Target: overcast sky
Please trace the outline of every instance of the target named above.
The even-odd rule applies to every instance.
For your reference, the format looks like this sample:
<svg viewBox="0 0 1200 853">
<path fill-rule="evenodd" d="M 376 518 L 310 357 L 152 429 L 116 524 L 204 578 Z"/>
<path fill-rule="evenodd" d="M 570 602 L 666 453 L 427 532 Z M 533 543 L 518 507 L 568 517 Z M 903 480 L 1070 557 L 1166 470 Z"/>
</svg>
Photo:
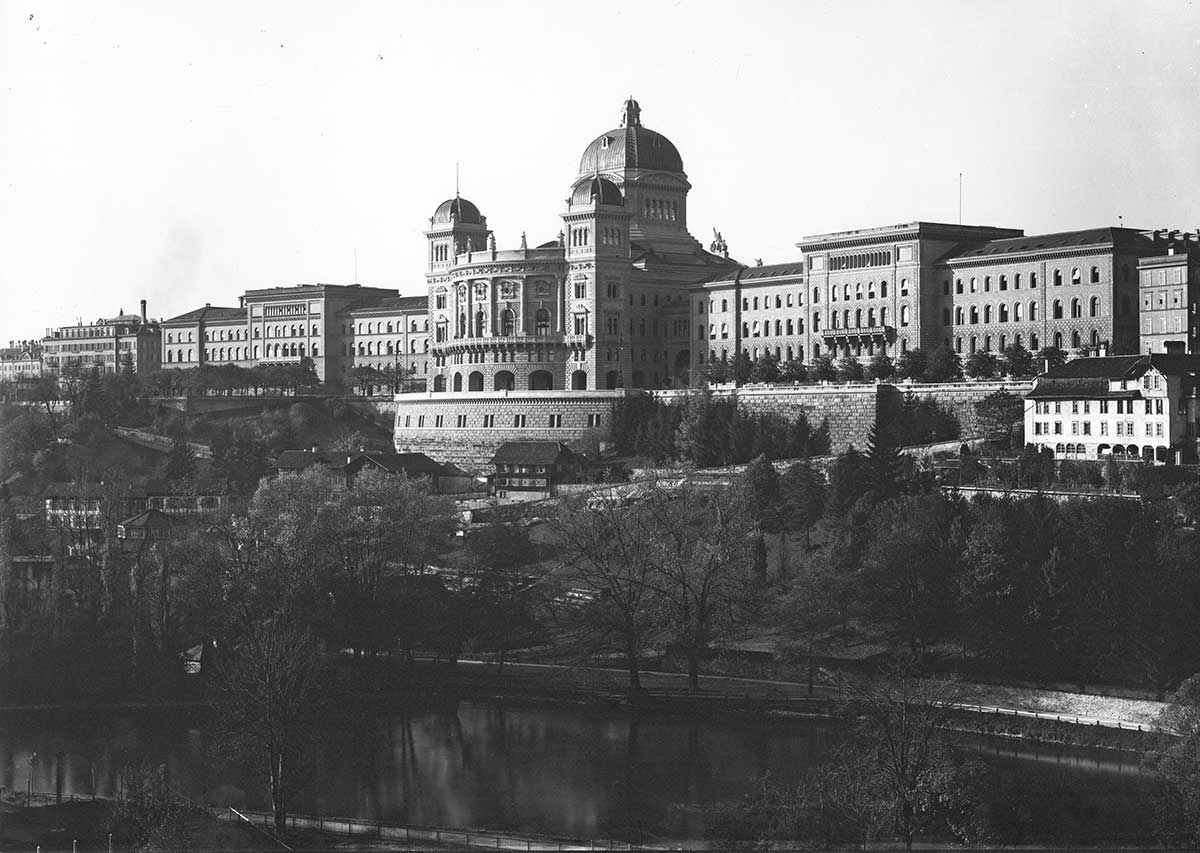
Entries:
<svg viewBox="0 0 1200 853">
<path fill-rule="evenodd" d="M 964 221 L 1024 228 L 1029 233 L 1099 226 L 1200 228 L 1200 7 L 1194 2 L 705 2 L 513 3 L 491 2 L 229 2 L 0 0 L 0 340 L 41 336 L 47 327 L 133 310 L 146 297 L 151 316 L 170 317 L 208 302 L 231 306 L 245 289 L 305 282 L 351 283 L 358 282 L 423 292 L 424 229 L 436 204 L 454 194 L 455 162 L 461 163 L 461 192 L 485 213 L 501 248 L 553 239 L 585 145 L 619 123 L 621 103 L 631 93 L 642 105 L 642 121 L 677 144 L 690 180 L 689 227 L 706 245 L 719 227 L 735 258 L 776 262 L 797 258 L 794 242 L 805 234 L 914 220 L 957 221 L 959 171 L 964 173 Z"/>
</svg>

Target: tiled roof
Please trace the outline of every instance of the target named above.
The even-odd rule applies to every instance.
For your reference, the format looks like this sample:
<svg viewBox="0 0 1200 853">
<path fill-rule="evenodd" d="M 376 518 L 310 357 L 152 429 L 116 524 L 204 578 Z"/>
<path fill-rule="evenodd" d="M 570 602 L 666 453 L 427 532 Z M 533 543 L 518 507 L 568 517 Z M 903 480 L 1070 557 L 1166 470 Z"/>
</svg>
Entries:
<svg viewBox="0 0 1200 853">
<path fill-rule="evenodd" d="M 1105 378 L 1063 379 L 1042 379 L 1038 380 L 1035 386 L 1026 396 L 1027 398 L 1068 399 L 1136 399 L 1142 396 L 1139 390 L 1124 390 L 1110 391 L 1109 380 Z"/>
<path fill-rule="evenodd" d="M 517 441 L 503 443 L 497 450 L 492 458 L 492 463 L 515 464 L 552 464 L 564 454 L 571 456 L 575 455 L 563 442 L 545 441 Z"/>
<path fill-rule="evenodd" d="M 276 469 L 298 472 L 314 465 L 322 465 L 332 469 L 343 470 L 351 466 L 361 467 L 370 464 L 393 473 L 402 473 L 408 476 L 441 476 L 444 472 L 443 466 L 423 453 L 399 453 L 387 451 L 358 451 L 346 452 L 299 450 L 288 450 L 279 454 L 276 460 Z"/>
<path fill-rule="evenodd" d="M 243 320 L 247 317 L 245 309 L 228 307 L 212 306 L 207 305 L 163 321 L 164 324 L 199 322 L 197 321 L 211 322 L 237 320 Z"/>
<path fill-rule="evenodd" d="M 1090 357 L 1073 359 L 1043 375 L 1048 379 L 1115 379 L 1127 376 L 1143 362 L 1148 364 L 1146 355 L 1129 355 L 1125 356 Z"/>
<path fill-rule="evenodd" d="M 1031 235 L 995 240 L 953 252 L 949 255 L 949 260 L 995 256 L 1042 251 L 1049 251 L 1095 245 L 1129 247 L 1152 247 L 1152 240 L 1136 229 L 1105 227 L 1047 234 Z"/>
</svg>

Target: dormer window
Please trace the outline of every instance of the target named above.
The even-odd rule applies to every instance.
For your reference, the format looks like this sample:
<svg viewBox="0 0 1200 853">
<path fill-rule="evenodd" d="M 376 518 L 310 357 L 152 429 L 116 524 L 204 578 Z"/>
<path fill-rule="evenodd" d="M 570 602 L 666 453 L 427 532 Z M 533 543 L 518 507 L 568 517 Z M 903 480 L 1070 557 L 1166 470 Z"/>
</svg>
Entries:
<svg viewBox="0 0 1200 853">
<path fill-rule="evenodd" d="M 606 136 L 602 137 L 600 145 L 601 149 L 607 149 L 610 144 L 610 138 Z"/>
</svg>

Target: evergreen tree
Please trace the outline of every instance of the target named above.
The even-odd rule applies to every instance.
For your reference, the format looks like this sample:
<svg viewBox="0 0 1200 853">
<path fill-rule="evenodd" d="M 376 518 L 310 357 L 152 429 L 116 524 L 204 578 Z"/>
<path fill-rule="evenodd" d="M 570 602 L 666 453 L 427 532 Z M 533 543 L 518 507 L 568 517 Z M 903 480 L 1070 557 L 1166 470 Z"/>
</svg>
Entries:
<svg viewBox="0 0 1200 853">
<path fill-rule="evenodd" d="M 744 350 L 737 353 L 733 361 L 731 373 L 734 381 L 737 385 L 745 384 L 750 378 L 752 370 L 752 365 L 748 353 Z"/>
<path fill-rule="evenodd" d="M 901 354 L 896 364 L 896 374 L 899 378 L 919 380 L 923 379 L 927 369 L 927 353 L 921 349 L 911 349 Z"/>
<path fill-rule="evenodd" d="M 899 452 L 888 430 L 881 428 L 878 419 L 872 426 L 867 438 L 866 463 L 870 491 L 877 500 L 882 501 L 896 496 L 900 491 L 900 480 L 902 469 L 902 462 Z"/>
<path fill-rule="evenodd" d="M 833 381 L 837 379 L 838 371 L 831 357 L 827 353 L 814 358 L 810 371 L 810 375 L 818 381 Z"/>
<path fill-rule="evenodd" d="M 961 361 L 957 353 L 945 346 L 935 350 L 928 358 L 924 377 L 927 382 L 946 382 L 961 379 L 962 375 Z"/>
<path fill-rule="evenodd" d="M 1003 353 L 1003 369 L 1010 376 L 1016 378 L 1034 375 L 1033 355 L 1019 343 L 1014 343 L 1005 349 Z"/>
<path fill-rule="evenodd" d="M 872 357 L 869 362 L 866 369 L 866 378 L 872 380 L 886 380 L 893 376 L 895 372 L 895 366 L 891 358 L 883 352 Z"/>
<path fill-rule="evenodd" d="M 837 516 L 846 516 L 869 487 L 866 481 L 867 472 L 863 455 L 851 444 L 845 451 L 838 455 L 830 471 L 830 486 L 827 505 L 829 510 Z"/>
<path fill-rule="evenodd" d="M 847 356 L 838 361 L 836 370 L 838 380 L 843 382 L 860 381 L 864 378 L 865 372 L 862 363 L 856 358 L 851 356 Z"/>
<path fill-rule="evenodd" d="M 186 480 L 196 477 L 196 466 L 195 455 L 191 447 L 184 440 L 176 440 L 166 459 L 163 469 L 163 476 L 169 480 Z"/>
<path fill-rule="evenodd" d="M 750 377 L 752 381 L 763 383 L 774 383 L 778 381 L 780 376 L 779 362 L 771 350 L 767 348 L 762 356 L 754 361 Z"/>
</svg>

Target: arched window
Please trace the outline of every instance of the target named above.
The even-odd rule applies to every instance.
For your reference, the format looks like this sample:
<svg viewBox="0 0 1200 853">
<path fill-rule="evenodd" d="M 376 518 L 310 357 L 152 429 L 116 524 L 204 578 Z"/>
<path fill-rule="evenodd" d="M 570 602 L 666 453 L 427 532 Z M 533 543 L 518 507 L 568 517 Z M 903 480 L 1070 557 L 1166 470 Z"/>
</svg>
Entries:
<svg viewBox="0 0 1200 853">
<path fill-rule="evenodd" d="M 484 386 L 484 378 L 482 372 L 478 371 L 472 371 L 468 378 L 468 390 L 474 392 L 482 391 Z"/>
<path fill-rule="evenodd" d="M 1062 350 L 1063 341 L 1062 332 L 1055 332 L 1054 337 L 1054 348 Z"/>
<path fill-rule="evenodd" d="M 880 326 L 886 326 L 888 321 L 888 309 L 885 307 L 880 307 Z M 907 306 L 902 306 L 902 318 L 905 316 L 903 312 L 907 310 Z"/>
<path fill-rule="evenodd" d="M 817 311 L 812 316 L 812 328 L 814 333 L 820 331 L 820 315 Z"/>
<path fill-rule="evenodd" d="M 955 311 L 955 325 L 962 325 L 964 322 L 964 310 L 962 306 L 958 306 L 954 309 Z"/>
<path fill-rule="evenodd" d="M 1071 278 L 1072 284 L 1076 285 L 1081 284 L 1082 280 L 1082 275 L 1080 269 L 1076 267 L 1071 269 Z"/>
<path fill-rule="evenodd" d="M 1090 336 L 1090 342 L 1092 346 L 1097 346 L 1099 343 L 1099 335 L 1098 330 L 1092 328 Z"/>
<path fill-rule="evenodd" d="M 963 281 L 959 278 L 955 280 L 955 294 L 961 294 L 964 292 L 963 287 Z"/>
<path fill-rule="evenodd" d="M 1052 319 L 1063 319 L 1063 306 L 1061 300 L 1055 299 L 1052 305 Z"/>
<path fill-rule="evenodd" d="M 1082 315 L 1082 308 L 1080 299 L 1076 297 L 1071 300 L 1071 318 L 1076 319 L 1080 318 Z"/>
<path fill-rule="evenodd" d="M 901 306 L 900 313 L 900 326 L 908 326 L 910 321 L 909 314 L 910 307 L 906 304 Z"/>
<path fill-rule="evenodd" d="M 1001 354 L 1006 350 L 1006 335 L 1001 334 L 998 339 L 998 350 Z"/>
<path fill-rule="evenodd" d="M 512 336 L 515 332 L 515 313 L 510 309 L 504 309 L 501 313 L 501 334 L 505 336 Z"/>
<path fill-rule="evenodd" d="M 850 301 L 850 287 L 849 283 L 846 283 L 843 288 L 843 297 L 844 301 Z"/>
<path fill-rule="evenodd" d="M 984 323 L 990 323 L 992 318 L 991 315 L 991 305 L 985 305 L 983 312 L 983 319 Z"/>
<path fill-rule="evenodd" d="M 1072 332 L 1072 347 L 1076 349 L 1080 348 L 1081 342 L 1080 331 L 1076 330 Z"/>
<path fill-rule="evenodd" d="M 1038 334 L 1034 333 L 1030 335 L 1030 341 L 1029 350 L 1035 353 L 1040 350 Z"/>
<path fill-rule="evenodd" d="M 433 387 L 433 392 L 445 392 L 445 377 L 441 375 L 434 376 Z"/>
<path fill-rule="evenodd" d="M 1038 318 L 1038 305 L 1036 301 L 1031 301 L 1029 304 L 1029 322 L 1036 322 Z"/>
<path fill-rule="evenodd" d="M 548 309 L 540 308 L 535 312 L 535 334 L 539 336 L 544 336 L 549 334 L 550 330 L 550 315 Z"/>
<path fill-rule="evenodd" d="M 1053 272 L 1053 286 L 1061 286 L 1063 282 L 1062 271 L 1056 268 Z"/>
<path fill-rule="evenodd" d="M 552 376 L 549 371 L 543 370 L 538 370 L 533 372 L 529 375 L 528 384 L 529 390 L 553 390 L 553 381 Z"/>
<path fill-rule="evenodd" d="M 978 306 L 970 306 L 969 312 L 970 324 L 977 324 L 979 321 L 979 315 Z"/>
<path fill-rule="evenodd" d="M 1099 316 L 1099 296 L 1091 296 L 1089 303 L 1089 316 L 1094 318 Z"/>
<path fill-rule="evenodd" d="M 463 383 L 462 378 L 462 374 L 458 372 L 454 374 L 452 387 L 454 392 L 461 392 Z"/>
<path fill-rule="evenodd" d="M 1022 307 L 1021 303 L 1017 302 L 1013 303 L 1012 312 L 1012 320 L 1015 322 L 1020 322 L 1022 318 Z"/>
<path fill-rule="evenodd" d="M 1090 272 L 1090 283 L 1100 283 L 1100 269 L 1096 266 L 1092 266 Z"/>
<path fill-rule="evenodd" d="M 414 339 L 410 341 L 410 347 L 409 351 L 413 354 L 417 353 L 418 349 L 418 340 Z"/>
<path fill-rule="evenodd" d="M 876 317 L 874 308 L 869 308 L 867 314 L 867 323 L 868 327 L 875 327 L 876 323 L 875 324 Z"/>
<path fill-rule="evenodd" d="M 855 287 L 855 299 L 860 301 L 863 297 L 863 287 L 861 283 L 857 283 Z"/>
<path fill-rule="evenodd" d="M 998 307 L 998 322 L 1004 323 L 1009 321 L 1009 311 L 1007 303 L 1000 303 Z"/>
<path fill-rule="evenodd" d="M 486 320 L 486 316 L 482 310 L 478 310 L 475 315 L 475 322 L 474 327 L 475 333 L 475 337 L 483 337 L 485 325 Z"/>
<path fill-rule="evenodd" d="M 880 283 L 880 298 L 886 298 L 888 294 L 888 281 L 884 278 Z M 901 283 L 901 295 L 907 295 L 907 281 L 905 278 Z"/>
<path fill-rule="evenodd" d="M 850 313 L 849 309 L 843 309 L 843 325 L 846 329 L 850 327 Z"/>
<path fill-rule="evenodd" d="M 571 376 L 571 386 L 572 390 L 586 390 L 587 386 L 587 373 L 582 370 L 575 370 Z"/>
<path fill-rule="evenodd" d="M 861 328 L 863 324 L 862 323 L 862 309 L 856 309 L 855 314 L 855 328 Z"/>
<path fill-rule="evenodd" d="M 466 316 L 465 313 L 460 313 L 458 318 L 457 333 L 457 337 L 461 338 L 466 336 L 467 326 Z"/>
<path fill-rule="evenodd" d="M 514 374 L 507 370 L 503 370 L 495 374 L 494 381 L 494 390 L 501 391 L 511 391 L 515 389 L 515 379 Z"/>
</svg>

